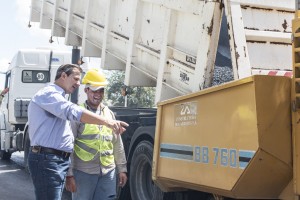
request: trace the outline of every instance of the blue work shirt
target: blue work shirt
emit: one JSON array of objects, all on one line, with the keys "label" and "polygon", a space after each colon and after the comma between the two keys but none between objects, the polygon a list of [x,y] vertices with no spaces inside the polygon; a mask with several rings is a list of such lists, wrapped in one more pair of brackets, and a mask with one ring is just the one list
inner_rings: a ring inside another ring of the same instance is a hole
[{"label": "blue work shirt", "polygon": [[30,136],[31,146],[40,146],[52,148],[68,152],[72,152],[74,143],[74,137],[70,125],[69,121],[80,121],[82,113],[82,108],[75,104],[65,99],[65,93],[62,88],[55,84],[49,84],[49,85],[37,92],[32,99],[28,107],[29,138]]}]

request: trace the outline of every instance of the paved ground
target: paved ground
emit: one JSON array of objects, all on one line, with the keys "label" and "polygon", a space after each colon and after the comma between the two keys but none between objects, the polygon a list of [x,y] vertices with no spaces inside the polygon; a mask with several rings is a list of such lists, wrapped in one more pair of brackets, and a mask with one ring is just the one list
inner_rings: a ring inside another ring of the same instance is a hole
[{"label": "paved ground", "polygon": [[16,155],[13,154],[12,159],[7,161],[4,161],[0,160],[0,200],[33,200],[35,199],[34,194],[34,192],[31,180],[29,175],[25,170],[23,166],[19,165],[20,163],[20,153],[16,153]]},{"label": "paved ground", "polygon": [[[12,156],[11,160],[6,161],[0,160],[0,200],[33,200],[35,199],[33,186],[32,183],[29,173],[26,172],[24,168],[23,161],[23,153],[16,152],[12,154]],[[71,199],[69,195],[70,194],[64,193],[62,200],[67,200]]]}]

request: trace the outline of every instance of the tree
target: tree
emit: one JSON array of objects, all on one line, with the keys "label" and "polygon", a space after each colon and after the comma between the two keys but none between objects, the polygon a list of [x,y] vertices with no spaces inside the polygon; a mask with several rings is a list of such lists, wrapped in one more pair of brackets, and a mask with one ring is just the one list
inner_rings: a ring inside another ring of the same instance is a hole
[{"label": "tree", "polygon": [[[109,105],[120,106],[124,106],[125,104],[125,98],[121,93],[122,89],[124,86],[123,82],[124,82],[125,73],[122,71],[118,71],[114,70],[116,71],[104,71],[105,74],[109,83],[106,90],[106,101]],[[155,102],[155,92],[154,88],[150,87],[139,87],[141,86],[130,87],[126,86],[127,95],[127,106],[130,107],[154,107],[155,105],[154,100]]]}]

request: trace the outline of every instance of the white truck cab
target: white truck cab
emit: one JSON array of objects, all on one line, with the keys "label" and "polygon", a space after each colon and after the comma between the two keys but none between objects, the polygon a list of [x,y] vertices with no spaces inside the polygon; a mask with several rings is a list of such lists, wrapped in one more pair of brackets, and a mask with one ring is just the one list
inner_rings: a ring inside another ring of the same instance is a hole
[{"label": "white truck cab", "polygon": [[[25,137],[27,137],[27,122],[28,118],[27,113],[27,108],[32,96],[40,89],[50,83],[54,82],[57,69],[63,64],[71,63],[72,59],[72,55],[71,52],[43,49],[24,49],[18,51],[13,58],[6,73],[5,88],[9,88],[9,92],[5,94],[0,107],[0,128],[1,132],[0,145],[0,158],[5,159],[9,159],[12,152],[24,150]],[[83,97],[83,89],[80,87],[78,94],[80,101]],[[83,66],[85,72],[86,66]]]}]

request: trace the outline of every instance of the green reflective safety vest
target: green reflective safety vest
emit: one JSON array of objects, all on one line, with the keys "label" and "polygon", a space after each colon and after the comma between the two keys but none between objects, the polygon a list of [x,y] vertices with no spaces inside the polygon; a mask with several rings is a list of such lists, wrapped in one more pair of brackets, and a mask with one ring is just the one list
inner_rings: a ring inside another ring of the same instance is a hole
[{"label": "green reflective safety vest", "polygon": [[[107,166],[114,162],[113,149],[113,142],[112,144],[113,136],[112,129],[108,128],[105,125],[101,126],[93,124],[85,124],[84,130],[82,134],[78,134],[77,138],[75,140],[74,151],[79,158],[84,161],[89,161],[93,159],[99,152],[100,156],[100,161],[102,165]],[[100,113],[101,115],[112,119],[112,115],[108,107],[104,107],[103,111]],[[85,104],[79,105],[85,108]]]}]

